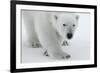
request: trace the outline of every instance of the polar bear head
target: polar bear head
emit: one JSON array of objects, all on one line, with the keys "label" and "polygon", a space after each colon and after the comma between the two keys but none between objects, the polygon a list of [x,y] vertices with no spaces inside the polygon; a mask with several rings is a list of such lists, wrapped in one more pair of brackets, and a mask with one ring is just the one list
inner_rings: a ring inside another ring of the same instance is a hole
[{"label": "polar bear head", "polygon": [[78,22],[79,16],[74,13],[58,13],[60,14],[56,14],[54,15],[54,19],[53,23],[54,21],[54,26],[57,31],[59,34],[61,36],[66,39],[70,40],[73,36],[76,28],[77,28],[78,24]]}]

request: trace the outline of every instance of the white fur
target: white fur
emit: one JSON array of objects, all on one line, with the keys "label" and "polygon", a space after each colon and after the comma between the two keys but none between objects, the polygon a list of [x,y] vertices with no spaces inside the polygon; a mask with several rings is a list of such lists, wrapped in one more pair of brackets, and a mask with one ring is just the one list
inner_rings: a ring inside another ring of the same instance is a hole
[{"label": "white fur", "polygon": [[[49,56],[57,59],[65,59],[70,57],[70,55],[69,55],[63,51],[62,50],[62,42],[66,40],[68,40],[66,36],[67,33],[72,32],[70,33],[74,34],[74,32],[77,26],[77,19],[78,19],[77,15],[76,15],[73,13],[64,13],[48,12],[32,11],[23,11],[23,20],[26,27],[27,32],[29,37],[30,42],[32,43],[36,43],[41,44],[38,46],[42,45],[42,48],[46,48],[46,50]],[[65,26],[64,28],[63,24],[67,24],[66,28]],[[73,27],[73,24],[75,24],[75,27]]]}]

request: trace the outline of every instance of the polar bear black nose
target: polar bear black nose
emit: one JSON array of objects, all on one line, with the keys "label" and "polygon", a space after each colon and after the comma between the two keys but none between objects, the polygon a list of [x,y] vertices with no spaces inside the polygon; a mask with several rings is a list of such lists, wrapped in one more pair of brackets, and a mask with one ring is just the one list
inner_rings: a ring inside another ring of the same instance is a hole
[{"label": "polar bear black nose", "polygon": [[71,39],[73,35],[71,34],[73,33],[68,33],[67,36],[68,39]]}]

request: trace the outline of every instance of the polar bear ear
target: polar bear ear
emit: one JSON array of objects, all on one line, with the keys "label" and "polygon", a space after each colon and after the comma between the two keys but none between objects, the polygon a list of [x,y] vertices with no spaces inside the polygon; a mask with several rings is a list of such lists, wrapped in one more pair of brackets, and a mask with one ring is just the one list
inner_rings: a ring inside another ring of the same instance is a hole
[{"label": "polar bear ear", "polygon": [[77,16],[76,14],[76,20],[80,19],[79,18],[78,14]]}]

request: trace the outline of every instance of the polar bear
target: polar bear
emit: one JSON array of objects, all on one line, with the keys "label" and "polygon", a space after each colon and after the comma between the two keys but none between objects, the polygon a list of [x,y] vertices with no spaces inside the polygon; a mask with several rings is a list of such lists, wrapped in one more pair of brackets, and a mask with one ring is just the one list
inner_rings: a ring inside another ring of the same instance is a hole
[{"label": "polar bear", "polygon": [[66,53],[62,50],[62,45],[68,44],[68,40],[71,40],[74,34],[76,27],[77,29],[78,24],[78,20],[79,16],[74,13],[70,13],[66,12],[68,13],[60,12],[52,12],[36,11],[22,11],[23,20],[26,27],[29,38],[33,47],[41,47],[46,49],[44,53],[47,56],[49,56],[53,58],[60,59],[66,59],[70,58],[70,55]]}]

